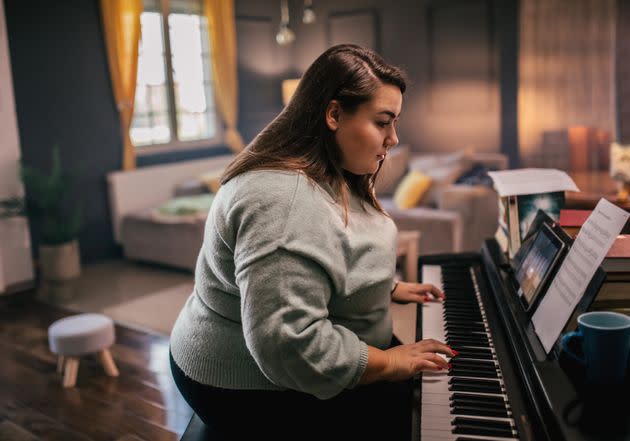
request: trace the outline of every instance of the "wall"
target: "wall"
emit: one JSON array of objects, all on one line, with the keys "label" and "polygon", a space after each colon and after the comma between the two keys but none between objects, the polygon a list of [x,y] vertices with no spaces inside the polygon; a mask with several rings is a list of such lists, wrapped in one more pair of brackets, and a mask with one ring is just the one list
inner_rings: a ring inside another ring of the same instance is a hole
[{"label": "wall", "polygon": [[[3,1],[0,0],[0,199],[23,195],[23,191],[18,174],[18,162],[20,158],[20,148],[18,134],[12,83]],[[19,285],[29,282],[33,277],[33,268],[30,253],[30,243],[28,225],[24,218],[0,219],[0,293],[10,291]]]},{"label": "wall", "polygon": [[616,97],[617,125],[617,132],[615,138],[625,144],[630,144],[630,0],[618,0],[616,43],[615,85],[617,90]]},{"label": "wall", "polygon": [[[281,110],[281,79],[299,76],[317,55],[339,39],[368,37],[385,58],[407,69],[411,82],[405,101],[400,127],[400,139],[419,151],[448,151],[471,145],[483,151],[509,150],[516,141],[516,129],[508,123],[515,117],[516,100],[502,84],[514,78],[501,79],[515,64],[516,52],[504,50],[515,37],[517,1],[467,0],[392,0],[387,2],[375,0],[316,0],[317,23],[307,26],[299,22],[302,0],[290,0],[291,20],[298,38],[293,46],[282,48],[274,42],[279,20],[279,2],[275,0],[235,0],[239,53],[240,114],[239,128],[247,142]],[[120,169],[122,145],[109,77],[97,0],[65,0],[61,2],[4,0],[19,131],[24,162],[45,169],[50,166],[51,146],[59,144],[63,165],[80,173],[75,198],[83,209],[84,227],[80,237],[82,260],[88,262],[121,255],[111,232],[105,177],[108,172]],[[190,159],[224,153],[227,148],[213,148],[139,157],[138,166]],[[32,239],[36,249],[39,240],[35,234]]]},{"label": "wall", "polygon": [[[114,243],[111,227],[105,176],[109,171],[120,170],[122,145],[118,118],[113,100],[97,0],[65,0],[61,2],[4,0],[11,58],[18,124],[24,162],[48,171],[51,161],[51,147],[56,144],[60,147],[63,166],[68,170],[74,170],[79,175],[75,199],[82,209],[84,226],[80,235],[81,255],[84,263],[120,255],[119,247]],[[190,159],[226,152],[226,148],[214,148],[139,157],[138,166]],[[35,232],[32,237],[36,254],[38,238]]]},{"label": "wall", "polygon": [[[501,151],[501,141],[512,143],[516,142],[515,121],[516,94],[514,86],[502,102],[500,72],[516,72],[516,53],[499,50],[516,39],[517,1],[498,2],[500,6],[489,0],[394,1],[360,0],[318,0],[314,5],[318,20],[308,26],[301,22],[302,1],[289,0],[291,25],[297,36],[295,43],[287,47],[279,47],[273,40],[279,24],[279,5],[277,1],[238,0],[236,5],[241,94],[241,120],[245,136],[250,138],[281,109],[280,83],[283,79],[299,76],[317,56],[333,43],[354,42],[372,46],[389,61],[405,68],[411,81],[404,99],[400,128],[400,142],[409,143],[416,151],[450,151],[471,145],[481,151]],[[514,121],[512,133],[502,135],[502,107]],[[505,70],[506,59],[499,59],[500,54],[512,58]],[[507,150],[515,151],[513,144]]]},{"label": "wall", "polygon": [[615,94],[614,75],[616,0],[573,0],[569,2],[561,0],[521,0],[519,80],[519,129],[521,154],[527,166],[560,166],[569,169],[567,158],[573,156],[566,142],[562,143],[558,138],[571,126],[588,126],[603,130],[609,134],[615,134]]}]

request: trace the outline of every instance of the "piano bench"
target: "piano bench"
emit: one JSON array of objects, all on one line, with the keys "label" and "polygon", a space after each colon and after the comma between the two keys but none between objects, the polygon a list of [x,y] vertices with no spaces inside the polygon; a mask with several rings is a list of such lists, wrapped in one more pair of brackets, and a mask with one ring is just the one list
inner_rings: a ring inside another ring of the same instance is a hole
[{"label": "piano bench", "polygon": [[185,431],[180,440],[181,441],[224,441],[224,437],[211,427],[209,427],[194,413]]}]

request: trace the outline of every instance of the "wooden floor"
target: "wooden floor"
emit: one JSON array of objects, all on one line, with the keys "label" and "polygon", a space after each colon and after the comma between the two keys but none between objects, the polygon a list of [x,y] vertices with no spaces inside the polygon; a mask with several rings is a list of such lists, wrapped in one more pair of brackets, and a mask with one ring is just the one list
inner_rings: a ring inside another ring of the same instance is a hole
[{"label": "wooden floor", "polygon": [[73,313],[39,302],[32,293],[22,293],[18,298],[0,299],[0,408],[0,438],[4,441],[2,429],[12,429],[14,433],[23,432],[25,436],[14,439],[32,439],[74,441],[173,441],[179,439],[193,413],[175,387],[170,373],[167,338],[116,326],[116,344],[111,348],[120,372],[117,378],[107,377],[95,357],[82,357],[75,389],[62,389],[61,375],[56,373],[56,357],[48,349],[47,328],[53,321]]}]

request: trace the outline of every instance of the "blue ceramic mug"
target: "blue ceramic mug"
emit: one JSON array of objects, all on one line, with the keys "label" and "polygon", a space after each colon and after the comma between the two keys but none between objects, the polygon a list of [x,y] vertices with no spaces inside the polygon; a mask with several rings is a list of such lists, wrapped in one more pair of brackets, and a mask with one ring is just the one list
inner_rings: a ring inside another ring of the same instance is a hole
[{"label": "blue ceramic mug", "polygon": [[[578,330],[564,335],[561,341],[562,350],[570,357],[585,367],[587,381],[594,384],[604,384],[611,385],[624,383],[630,351],[630,317],[620,313],[600,311],[581,314],[578,318]],[[579,356],[570,350],[572,339],[580,339],[584,357]]]}]

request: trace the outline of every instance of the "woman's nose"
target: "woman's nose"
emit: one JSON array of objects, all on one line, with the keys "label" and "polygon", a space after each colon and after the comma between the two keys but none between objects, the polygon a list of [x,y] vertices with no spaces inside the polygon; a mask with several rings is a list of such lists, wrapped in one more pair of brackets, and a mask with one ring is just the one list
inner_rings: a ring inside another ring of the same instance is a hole
[{"label": "woman's nose", "polygon": [[386,139],[386,144],[388,148],[391,148],[398,144],[399,140],[397,136],[396,130],[393,127],[392,129],[389,133]]}]

